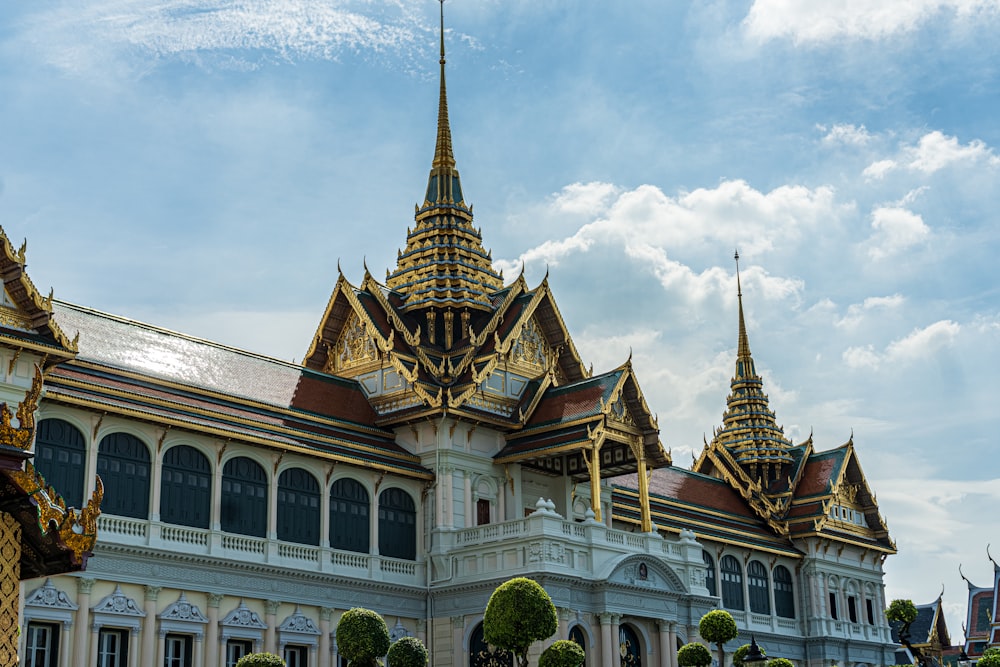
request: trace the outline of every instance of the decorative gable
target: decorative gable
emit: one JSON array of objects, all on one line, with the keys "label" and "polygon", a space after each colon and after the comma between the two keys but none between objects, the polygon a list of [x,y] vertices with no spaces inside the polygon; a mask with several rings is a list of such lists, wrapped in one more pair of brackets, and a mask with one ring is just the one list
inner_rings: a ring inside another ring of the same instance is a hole
[{"label": "decorative gable", "polygon": [[512,346],[509,355],[509,361],[513,364],[523,365],[542,373],[549,368],[554,360],[552,350],[542,334],[541,330],[535,318],[531,317],[522,328],[520,334]]},{"label": "decorative gable", "polygon": [[378,357],[378,348],[375,341],[369,333],[364,323],[356,312],[352,310],[341,332],[330,360],[333,367],[325,369],[329,372],[349,370],[376,361]]}]

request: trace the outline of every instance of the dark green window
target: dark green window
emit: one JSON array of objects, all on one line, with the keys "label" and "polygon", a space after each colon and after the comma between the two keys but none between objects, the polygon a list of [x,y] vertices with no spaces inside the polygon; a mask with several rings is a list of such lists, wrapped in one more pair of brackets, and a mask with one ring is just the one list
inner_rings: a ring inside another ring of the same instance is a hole
[{"label": "dark green window", "polygon": [[50,486],[54,487],[63,498],[68,506],[80,508],[83,504],[84,484],[84,463],[86,452],[86,447],[83,434],[71,424],[63,420],[54,418],[40,421],[37,426],[34,465]]},{"label": "dark green window", "polygon": [[638,635],[635,632],[629,625],[621,625],[619,628],[619,643],[620,665],[623,667],[641,667],[641,655]]},{"label": "dark green window", "polygon": [[382,492],[379,497],[379,555],[410,560],[416,560],[416,514],[413,499],[404,491],[397,488],[390,488]]},{"label": "dark green window", "polygon": [[332,548],[365,553],[370,552],[370,503],[368,493],[360,483],[350,478],[341,478],[332,484],[330,492],[330,544]]},{"label": "dark green window", "polygon": [[265,471],[259,464],[246,457],[237,457],[227,461],[223,469],[221,509],[221,530],[228,532],[259,537],[265,537],[267,528],[267,497],[268,483]]},{"label": "dark green window", "polygon": [[103,513],[142,519],[147,519],[149,511],[150,457],[148,448],[140,439],[125,433],[114,433],[106,436],[100,441],[97,463],[97,469],[104,486],[105,493],[101,508]]},{"label": "dark green window", "polygon": [[278,488],[277,521],[277,536],[279,540],[319,546],[320,530],[320,487],[314,476],[300,468],[292,468],[282,472],[279,477]]},{"label": "dark green window", "polygon": [[751,613],[766,614],[770,614],[770,594],[766,568],[758,561],[754,560],[749,563],[747,571],[748,583],[748,590],[750,609]]},{"label": "dark green window", "polygon": [[730,554],[722,558],[720,562],[722,598],[723,606],[728,609],[739,610],[744,610],[743,575],[742,568],[738,560]]},{"label": "dark green window", "polygon": [[161,473],[160,520],[166,523],[201,528],[209,528],[212,501],[211,494],[212,471],[208,460],[201,452],[187,445],[176,445],[164,452]]},{"label": "dark green window", "polygon": [[569,632],[569,640],[575,642],[586,654],[587,647],[585,634],[579,625],[575,625]]},{"label": "dark green window", "polygon": [[706,569],[706,587],[711,595],[717,595],[717,588],[715,566],[713,559],[707,551],[703,550],[702,554]]},{"label": "dark green window", "polygon": [[778,565],[774,570],[775,608],[775,612],[777,616],[787,618],[795,618],[793,587],[792,577],[788,569],[784,566]]}]

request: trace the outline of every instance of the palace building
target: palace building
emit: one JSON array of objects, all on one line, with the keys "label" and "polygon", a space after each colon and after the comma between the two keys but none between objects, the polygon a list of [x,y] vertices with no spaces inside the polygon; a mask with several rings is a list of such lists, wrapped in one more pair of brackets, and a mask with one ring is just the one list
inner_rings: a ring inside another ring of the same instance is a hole
[{"label": "palace building", "polygon": [[735,366],[729,397],[718,397],[723,420],[690,471],[673,466],[631,361],[594,375],[575,347],[546,279],[532,287],[522,275],[508,282],[495,270],[462,188],[449,127],[442,31],[439,114],[429,180],[395,265],[381,283],[367,272],[358,286],[340,276],[299,366],[39,295],[24,271],[26,254],[0,235],[0,267],[5,289],[0,311],[0,385],[9,404],[20,402],[37,366],[42,372],[32,463],[70,507],[78,507],[104,484],[98,538],[85,570],[23,582],[19,655],[31,667],[231,667],[245,653],[264,650],[282,654],[290,667],[329,667],[341,664],[334,633],[340,613],[365,606],[384,615],[394,638],[412,634],[427,643],[434,667],[512,664],[483,642],[482,619],[488,596],[512,576],[529,576],[543,585],[559,610],[558,638],[575,639],[586,649],[588,667],[627,665],[677,667],[676,648],[698,639],[698,620],[716,606],[731,611],[741,631],[726,653],[754,637],[770,656],[787,657],[800,667],[892,665],[895,647],[884,615],[883,562],[895,550],[851,441],[830,450],[788,440],[778,425],[750,351],[740,293]]}]

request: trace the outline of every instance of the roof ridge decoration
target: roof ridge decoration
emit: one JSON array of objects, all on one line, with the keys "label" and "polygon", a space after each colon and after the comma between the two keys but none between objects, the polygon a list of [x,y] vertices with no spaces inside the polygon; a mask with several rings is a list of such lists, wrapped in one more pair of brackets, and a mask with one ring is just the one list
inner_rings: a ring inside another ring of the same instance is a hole
[{"label": "roof ridge decoration", "polygon": [[414,228],[408,230],[406,248],[398,253],[396,270],[386,277],[386,286],[403,296],[403,312],[425,309],[440,310],[454,308],[466,311],[489,312],[493,310],[488,294],[503,288],[502,275],[493,270],[491,253],[484,249],[480,230],[474,228],[472,206],[465,203],[453,150],[447,103],[443,6],[445,0],[440,0],[440,86],[435,150],[423,204],[416,206]]},{"label": "roof ridge decoration", "polygon": [[71,340],[64,333],[52,317],[53,290],[44,298],[40,293],[25,271],[27,240],[16,250],[0,225],[0,275],[3,281],[3,288],[10,297],[16,309],[4,305],[0,307],[0,325],[33,331],[41,335],[49,343],[43,347],[48,358],[43,366],[74,357],[78,351],[79,333]]},{"label": "roof ridge decoration", "polygon": [[794,445],[784,436],[783,428],[777,425],[774,412],[769,409],[767,396],[763,391],[762,378],[757,374],[750,349],[746,327],[739,270],[739,253],[735,252],[738,301],[738,348],[734,375],[731,381],[731,388],[723,418],[723,426],[715,430],[712,441],[722,443],[732,454],[735,461],[749,473],[750,477],[760,479],[766,487],[772,480],[780,478],[783,471],[794,459],[788,451]]}]

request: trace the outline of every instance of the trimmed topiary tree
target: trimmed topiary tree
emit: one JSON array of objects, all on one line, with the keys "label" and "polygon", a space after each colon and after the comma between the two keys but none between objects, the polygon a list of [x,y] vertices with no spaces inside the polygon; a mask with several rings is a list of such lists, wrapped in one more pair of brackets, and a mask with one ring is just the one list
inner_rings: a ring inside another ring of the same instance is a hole
[{"label": "trimmed topiary tree", "polygon": [[521,667],[526,667],[528,649],[533,642],[551,637],[558,629],[558,617],[555,607],[546,591],[535,581],[519,576],[507,581],[495,589],[488,602],[483,619],[484,640],[489,644],[510,652]]},{"label": "trimmed topiary tree", "polygon": [[900,642],[907,648],[919,664],[924,664],[924,657],[921,650],[912,646],[910,639],[910,626],[916,620],[918,613],[912,600],[906,599],[894,599],[884,613],[887,619],[896,631]]},{"label": "trimmed topiary tree", "polygon": [[339,653],[347,659],[350,667],[378,667],[378,659],[386,654],[390,647],[389,633],[384,619],[377,613],[371,610],[359,607],[348,610],[341,617],[336,629],[336,640]]},{"label": "trimmed topiary tree", "polygon": [[407,636],[401,638],[390,646],[387,656],[387,662],[390,667],[426,667],[428,663],[428,652],[422,641],[419,638]]},{"label": "trimmed topiary tree", "polygon": [[977,667],[1000,667],[1000,648],[987,648],[977,662]]},{"label": "trimmed topiary tree", "polygon": [[251,653],[244,656],[237,661],[236,667],[286,667],[286,662],[280,656],[267,652]]},{"label": "trimmed topiary tree", "polygon": [[767,661],[766,667],[795,667],[793,662],[786,658],[775,658]]},{"label": "trimmed topiary tree", "polygon": [[[744,667],[743,660],[751,648],[751,644],[744,644],[735,650],[732,657],[733,667]],[[758,647],[758,649],[762,655],[766,655],[765,649]]]},{"label": "trimmed topiary tree", "polygon": [[699,622],[699,632],[702,638],[711,643],[716,644],[718,651],[719,666],[725,665],[723,644],[738,637],[738,630],[735,620],[728,611],[717,609],[705,614]]},{"label": "trimmed topiary tree", "polygon": [[712,662],[712,658],[711,653],[707,647],[697,642],[693,642],[684,645],[678,650],[677,659],[679,667],[708,667]]},{"label": "trimmed topiary tree", "polygon": [[576,642],[569,640],[556,640],[551,646],[544,650],[539,659],[538,667],[579,667],[584,664],[586,656],[584,650]]}]

